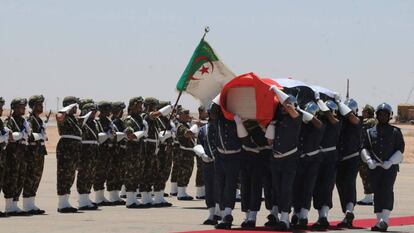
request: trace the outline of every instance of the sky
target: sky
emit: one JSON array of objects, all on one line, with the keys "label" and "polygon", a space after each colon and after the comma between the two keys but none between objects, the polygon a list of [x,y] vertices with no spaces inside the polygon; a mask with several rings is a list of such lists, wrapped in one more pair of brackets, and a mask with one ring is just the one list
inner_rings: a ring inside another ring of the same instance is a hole
[{"label": "sky", "polygon": [[[414,83],[414,1],[407,0],[321,1],[278,1],[274,0],[250,1],[220,0],[198,1],[76,0],[0,0],[0,95],[6,99],[8,105],[13,97],[28,97],[35,94],[43,94],[46,98],[46,109],[57,110],[57,100],[62,101],[64,96],[72,95],[100,100],[126,101],[133,96],[154,96],[162,100],[174,101],[177,95],[175,86],[201,37],[207,24],[211,29],[206,39],[229,68],[236,74],[253,72],[262,77],[279,78],[292,77],[310,84],[318,84],[346,95],[346,78],[350,79],[350,95],[362,106],[368,103],[376,106],[383,102],[389,102],[395,109],[397,104],[406,102]],[[189,95],[184,95],[180,103],[194,111],[199,102]],[[414,103],[414,93],[408,102]]]}]

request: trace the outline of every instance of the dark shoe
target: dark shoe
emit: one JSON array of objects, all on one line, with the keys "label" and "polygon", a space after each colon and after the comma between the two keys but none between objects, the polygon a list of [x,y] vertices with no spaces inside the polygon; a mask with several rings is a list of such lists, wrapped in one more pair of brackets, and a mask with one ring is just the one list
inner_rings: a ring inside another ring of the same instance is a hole
[{"label": "dark shoe", "polygon": [[99,203],[96,203],[97,206],[112,206],[112,202],[109,202],[103,201]]},{"label": "dark shoe", "polygon": [[45,214],[45,210],[37,209],[39,210],[31,210],[27,212],[31,215],[41,215]]},{"label": "dark shoe", "polygon": [[141,208],[149,208],[153,207],[153,204],[151,203],[145,203],[147,204],[142,204],[143,207]]},{"label": "dark shoe", "polygon": [[222,220],[222,217],[217,215],[214,215],[213,218],[213,220],[217,221],[217,222]]},{"label": "dark shoe", "polygon": [[141,194],[139,192],[136,196],[137,198],[141,198]]},{"label": "dark shoe", "polygon": [[33,215],[28,212],[22,211],[19,212],[7,212],[6,214],[9,216],[31,216]]},{"label": "dark shoe", "polygon": [[170,196],[177,196],[178,193],[170,193]]},{"label": "dark shoe", "polygon": [[379,226],[375,225],[375,226],[371,228],[371,231],[382,232],[387,232],[388,226],[388,224],[386,222],[382,221],[379,224]]},{"label": "dark shoe", "polygon": [[173,206],[173,204],[168,202],[164,202],[160,204],[162,204],[162,207],[169,207]]},{"label": "dark shoe", "polygon": [[247,220],[249,221],[244,221],[241,225],[242,228],[249,229],[254,229],[256,227],[256,223],[255,221]]},{"label": "dark shoe", "polygon": [[4,213],[0,211],[0,218],[4,218],[9,216],[8,215],[7,213]]},{"label": "dark shoe", "polygon": [[269,214],[267,217],[268,221],[264,224],[266,227],[272,227],[276,226],[278,222],[276,218],[273,214]]},{"label": "dark shoe", "polygon": [[217,229],[231,229],[232,224],[233,220],[233,219],[232,215],[226,215],[223,219],[223,221],[219,223],[214,227]]},{"label": "dark shoe", "polygon": [[213,225],[213,226],[217,225],[218,221],[217,223],[217,220],[212,219],[214,220],[208,219],[204,221],[203,224],[204,225]]},{"label": "dark shoe", "polygon": [[78,212],[78,209],[77,209],[73,207],[65,207],[67,208],[58,209],[57,211],[60,213],[74,213]]},{"label": "dark shoe", "polygon": [[295,215],[292,215],[291,221],[291,225],[294,226],[296,226],[298,224],[299,220],[298,216],[294,214]]},{"label": "dark shoe", "polygon": [[305,219],[299,219],[298,224],[294,227],[297,229],[306,230],[307,228],[308,223],[308,219],[307,218]]},{"label": "dark shoe", "polygon": [[141,209],[145,208],[144,205],[140,204],[139,204],[134,203],[130,205],[126,205],[126,208],[131,209]]},{"label": "dark shoe", "polygon": [[162,195],[165,197],[169,197],[169,194],[165,193]]},{"label": "dark shoe", "polygon": [[289,226],[284,222],[283,221],[279,221],[278,224],[273,228],[277,231],[285,231],[289,230]]},{"label": "dark shoe", "polygon": [[352,228],[353,226],[353,221],[355,217],[353,213],[348,212],[343,220],[338,225],[337,223],[337,227],[344,228]]},{"label": "dark shoe", "polygon": [[120,198],[125,199],[128,197],[125,195],[120,195]]},{"label": "dark shoe", "polygon": [[237,202],[241,202],[241,198],[240,197],[236,197],[235,201]]},{"label": "dark shoe", "polygon": [[183,201],[190,201],[194,199],[192,196],[185,196],[183,197],[177,197],[178,200]]},{"label": "dark shoe", "polygon": [[91,206],[86,205],[86,206],[79,207],[78,210],[87,211],[89,211],[98,210],[98,206],[93,205]]},{"label": "dark shoe", "polygon": [[323,217],[323,218],[318,219],[318,221],[312,225],[311,229],[314,230],[320,231],[325,230],[327,230],[329,227],[330,226],[328,221],[327,218]]},{"label": "dark shoe", "polygon": [[111,206],[119,206],[127,204],[126,203],[126,202],[122,200],[118,200],[118,201],[111,202]]},{"label": "dark shoe", "polygon": [[358,200],[357,205],[368,206],[372,206],[373,204],[373,202],[369,202],[359,201]]},{"label": "dark shoe", "polygon": [[205,196],[196,196],[196,199],[203,200],[205,199]]}]

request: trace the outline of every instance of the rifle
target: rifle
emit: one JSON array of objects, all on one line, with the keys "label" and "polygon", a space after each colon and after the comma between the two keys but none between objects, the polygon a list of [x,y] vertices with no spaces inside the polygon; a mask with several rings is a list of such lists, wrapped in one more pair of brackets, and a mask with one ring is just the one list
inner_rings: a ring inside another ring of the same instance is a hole
[{"label": "rifle", "polygon": [[51,115],[52,111],[51,109],[48,114],[46,116],[45,124],[47,124]]},{"label": "rifle", "polygon": [[349,79],[347,79],[347,88],[346,95],[346,99],[349,99]]}]

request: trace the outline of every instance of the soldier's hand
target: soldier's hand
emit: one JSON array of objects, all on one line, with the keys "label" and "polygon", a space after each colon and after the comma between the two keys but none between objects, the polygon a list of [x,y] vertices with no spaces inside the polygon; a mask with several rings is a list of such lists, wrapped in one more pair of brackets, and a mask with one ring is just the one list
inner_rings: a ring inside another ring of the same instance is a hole
[{"label": "soldier's hand", "polygon": [[56,120],[57,122],[61,122],[64,121],[66,113],[62,112],[60,112],[56,114]]},{"label": "soldier's hand", "polygon": [[371,159],[369,159],[368,161],[367,159],[367,164],[370,170],[371,169],[372,170],[376,168],[377,166],[375,162]]},{"label": "soldier's hand", "polygon": [[127,131],[126,133],[128,140],[133,140],[137,138],[135,134],[134,136],[134,133],[130,131]]}]

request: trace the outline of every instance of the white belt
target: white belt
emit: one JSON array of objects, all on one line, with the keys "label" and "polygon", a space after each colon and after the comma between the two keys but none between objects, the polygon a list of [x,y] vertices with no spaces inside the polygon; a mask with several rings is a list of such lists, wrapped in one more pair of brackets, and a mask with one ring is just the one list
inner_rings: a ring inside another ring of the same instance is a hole
[{"label": "white belt", "polygon": [[245,146],[246,145],[242,145],[242,148],[246,151],[255,153],[259,153],[264,150],[268,149],[272,149],[271,148],[270,146],[258,147],[254,148]]},{"label": "white belt", "polygon": [[[36,142],[30,142],[29,145],[32,145],[35,146],[39,144]],[[41,142],[40,145],[42,145],[42,146],[46,144],[43,142]]]},{"label": "white belt", "polygon": [[99,145],[98,141],[92,140],[85,140],[81,142],[83,143],[81,144],[94,144]]},{"label": "white belt", "polygon": [[147,138],[148,139],[144,139],[144,143],[145,142],[158,143],[158,140],[157,139],[153,139]]},{"label": "white belt", "polygon": [[72,139],[80,141],[83,139],[79,136],[69,135],[62,135],[59,137],[68,139]]},{"label": "white belt", "polygon": [[311,156],[317,155],[320,151],[320,149],[317,149],[317,150],[307,153],[302,154],[300,157],[300,158],[304,158],[306,156],[313,157]]},{"label": "white belt", "polygon": [[283,153],[275,153],[274,151],[273,156],[273,157],[278,159],[286,157],[295,153],[299,150],[298,149],[296,146],[295,148],[289,151],[282,154]]},{"label": "white belt", "polygon": [[334,147],[322,148],[321,149],[322,152],[326,152],[335,151],[336,150],[336,146],[332,146]]},{"label": "white belt", "polygon": [[120,145],[120,148],[126,149],[126,145]]},{"label": "white belt", "polygon": [[220,148],[217,147],[217,150],[222,154],[235,154],[241,152],[241,149],[235,150],[224,150]]},{"label": "white belt", "polygon": [[356,152],[352,154],[346,156],[341,159],[341,161],[344,161],[350,159],[354,157],[356,157],[360,155],[360,154],[359,150],[358,152]]},{"label": "white belt", "polygon": [[189,148],[182,146],[180,146],[180,149],[188,151],[190,151],[194,152],[193,148]]}]

